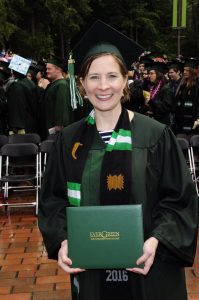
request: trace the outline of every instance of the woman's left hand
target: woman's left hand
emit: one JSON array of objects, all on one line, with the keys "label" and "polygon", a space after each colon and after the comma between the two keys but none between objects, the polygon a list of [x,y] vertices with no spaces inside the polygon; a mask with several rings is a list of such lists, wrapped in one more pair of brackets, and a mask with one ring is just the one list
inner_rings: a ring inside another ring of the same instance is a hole
[{"label": "woman's left hand", "polygon": [[199,125],[199,119],[197,119],[194,123],[193,127],[192,128],[192,129],[196,129]]},{"label": "woman's left hand", "polygon": [[138,267],[132,268],[127,268],[127,270],[132,272],[144,275],[147,275],[153,263],[155,256],[157,247],[159,242],[156,238],[152,237],[145,241],[143,248],[143,254],[136,262],[137,265],[144,264],[144,268],[143,269]]}]

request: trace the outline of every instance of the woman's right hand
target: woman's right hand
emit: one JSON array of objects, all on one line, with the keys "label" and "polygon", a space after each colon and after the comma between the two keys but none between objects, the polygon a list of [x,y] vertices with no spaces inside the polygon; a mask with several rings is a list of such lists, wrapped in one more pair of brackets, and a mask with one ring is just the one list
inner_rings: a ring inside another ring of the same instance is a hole
[{"label": "woman's right hand", "polygon": [[85,269],[75,268],[71,268],[72,262],[70,258],[68,256],[68,242],[69,241],[65,240],[61,243],[61,247],[58,253],[58,265],[66,272],[70,274],[74,274],[85,271]]}]

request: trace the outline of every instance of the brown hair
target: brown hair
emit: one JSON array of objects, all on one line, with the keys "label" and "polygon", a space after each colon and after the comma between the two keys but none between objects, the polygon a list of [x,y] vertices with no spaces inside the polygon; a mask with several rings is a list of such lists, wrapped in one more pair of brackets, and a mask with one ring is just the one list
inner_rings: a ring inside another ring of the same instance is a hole
[{"label": "brown hair", "polygon": [[192,68],[188,67],[186,67],[189,72],[190,75],[189,78],[183,78],[183,84],[184,82],[187,86],[188,87],[190,86],[191,87],[195,85],[198,77],[197,69]]},{"label": "brown hair", "polygon": [[[92,63],[95,59],[106,55],[110,55],[115,59],[119,66],[122,76],[124,77],[128,76],[128,70],[126,67],[126,66],[122,60],[117,56],[113,53],[110,53],[105,52],[101,53],[98,53],[87,58],[83,63],[80,70],[78,79],[79,87],[80,92],[82,96],[85,96],[85,91],[83,87],[80,82],[80,78],[85,79],[86,75],[88,74],[90,67]],[[124,94],[121,100],[123,102],[129,101],[130,97],[130,90],[127,82],[125,87],[123,91],[123,95]]]},{"label": "brown hair", "polygon": [[156,85],[160,82],[158,81],[162,81],[163,85],[165,84],[166,80],[166,79],[163,73],[156,70],[154,70],[156,74],[156,78],[155,85]]}]

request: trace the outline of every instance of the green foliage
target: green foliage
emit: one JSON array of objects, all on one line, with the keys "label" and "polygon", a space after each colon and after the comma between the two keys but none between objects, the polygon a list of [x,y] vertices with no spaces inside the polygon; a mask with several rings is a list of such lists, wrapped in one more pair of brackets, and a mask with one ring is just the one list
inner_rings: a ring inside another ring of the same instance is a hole
[{"label": "green foliage", "polygon": [[14,24],[8,21],[8,15],[9,11],[6,7],[7,1],[1,0],[0,3],[0,29],[1,27],[0,34],[0,47],[5,48],[5,44],[7,40],[8,41],[12,34],[17,30],[17,26]]},{"label": "green foliage", "polygon": [[[173,57],[177,55],[177,32],[171,28],[172,20],[172,8],[173,0],[161,1],[163,0],[139,0],[135,1],[123,0],[112,0],[108,1],[100,0],[17,0],[0,0],[0,48],[10,48],[16,53],[36,59],[43,57],[47,57],[54,53],[59,56],[66,57],[71,47],[82,35],[96,19],[100,19],[109,24],[133,39],[140,44],[147,50],[157,51],[161,53],[166,53]],[[181,31],[181,52],[185,55],[197,56],[199,49],[199,0],[187,0],[188,6],[187,28]]]}]

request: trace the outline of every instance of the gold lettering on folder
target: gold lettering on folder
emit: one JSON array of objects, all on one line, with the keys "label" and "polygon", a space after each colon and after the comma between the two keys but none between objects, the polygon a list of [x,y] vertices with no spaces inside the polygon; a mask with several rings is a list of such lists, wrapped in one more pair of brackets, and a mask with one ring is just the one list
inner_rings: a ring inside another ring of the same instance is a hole
[{"label": "gold lettering on folder", "polygon": [[111,232],[105,231],[102,231],[98,232],[90,232],[90,239],[93,240],[119,240],[120,238],[120,233],[118,232]]}]

